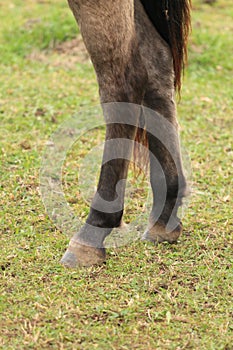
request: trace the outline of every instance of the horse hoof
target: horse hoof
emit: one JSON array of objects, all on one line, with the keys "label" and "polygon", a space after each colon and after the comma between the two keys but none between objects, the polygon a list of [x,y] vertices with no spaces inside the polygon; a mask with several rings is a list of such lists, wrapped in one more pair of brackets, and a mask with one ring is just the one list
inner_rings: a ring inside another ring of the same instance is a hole
[{"label": "horse hoof", "polygon": [[89,267],[95,265],[100,265],[105,261],[106,257],[106,253],[104,248],[96,248],[91,246],[85,245],[71,239],[67,250],[63,256],[61,260],[61,264],[68,268],[85,267]]},{"label": "horse hoof", "polygon": [[152,242],[155,244],[161,243],[163,242],[176,243],[182,231],[182,225],[180,224],[173,230],[171,231],[167,230],[166,227],[161,224],[157,223],[155,225],[146,231],[143,235],[141,239],[144,240]]}]

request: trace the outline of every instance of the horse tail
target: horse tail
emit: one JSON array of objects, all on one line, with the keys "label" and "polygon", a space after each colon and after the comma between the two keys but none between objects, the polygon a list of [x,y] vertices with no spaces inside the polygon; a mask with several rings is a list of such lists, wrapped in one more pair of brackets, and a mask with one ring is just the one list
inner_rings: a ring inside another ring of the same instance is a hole
[{"label": "horse tail", "polygon": [[145,177],[148,171],[149,159],[149,153],[148,149],[149,149],[147,133],[146,129],[144,128],[137,127],[136,133],[134,141],[133,154],[133,158],[134,162],[133,166],[134,172],[135,177],[137,177],[141,174],[144,174],[143,178]]},{"label": "horse tail", "polygon": [[142,3],[148,16],[159,33],[168,44],[169,44],[173,58],[173,62],[175,78],[174,83],[176,89],[180,92],[181,86],[181,78],[184,67],[187,61],[187,43],[188,37],[191,27],[190,8],[191,10],[191,0],[141,0]]}]

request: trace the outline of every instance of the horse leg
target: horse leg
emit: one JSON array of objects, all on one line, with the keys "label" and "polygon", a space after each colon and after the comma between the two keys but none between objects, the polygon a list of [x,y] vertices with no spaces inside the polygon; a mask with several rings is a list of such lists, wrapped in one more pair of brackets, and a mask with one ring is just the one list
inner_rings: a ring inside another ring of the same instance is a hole
[{"label": "horse leg", "polygon": [[154,111],[145,110],[146,120],[146,125],[150,155],[150,178],[153,194],[153,205],[150,217],[148,230],[142,238],[155,242],[167,241],[171,243],[175,242],[178,238],[182,230],[182,225],[177,215],[178,209],[182,202],[182,198],[185,194],[186,182],[183,172],[178,135],[178,125],[176,117],[176,111],[174,99],[174,81],[173,64],[170,49],[167,44],[161,37],[149,20],[138,0],[135,1],[136,11],[136,27],[141,56],[146,67],[149,78],[143,101],[143,105]]},{"label": "horse leg", "polygon": [[127,121],[135,112],[133,106],[128,108],[126,115],[119,118],[120,109],[110,102],[125,102],[141,104],[143,98],[145,82],[147,78],[146,72],[141,62],[134,25],[134,6],[133,1],[117,0],[69,0],[70,6],[80,27],[81,32],[95,69],[100,91],[100,98],[103,105],[103,111],[107,123],[106,132],[106,139],[100,176],[97,192],[94,197],[87,220],[81,229],[71,240],[68,248],[61,261],[66,267],[87,266],[102,263],[105,259],[104,240],[113,228],[120,225],[123,212],[125,185],[132,146],[133,142],[127,142],[128,146],[123,157],[118,156],[122,153],[122,139],[134,141],[137,126],[127,125]]},{"label": "horse leg", "polygon": [[[167,241],[171,243],[176,242],[182,230],[182,225],[177,215],[178,208],[182,203],[182,198],[184,197],[186,189],[186,181],[183,173],[180,150],[174,103],[170,100],[160,96],[154,90],[147,90],[144,99],[144,104],[157,113],[150,113],[150,121],[147,120],[147,132],[150,155],[150,178],[153,194],[153,204],[150,216],[148,231],[144,234],[143,238],[154,242],[158,242]],[[153,118],[156,118],[154,125],[150,126]]]}]

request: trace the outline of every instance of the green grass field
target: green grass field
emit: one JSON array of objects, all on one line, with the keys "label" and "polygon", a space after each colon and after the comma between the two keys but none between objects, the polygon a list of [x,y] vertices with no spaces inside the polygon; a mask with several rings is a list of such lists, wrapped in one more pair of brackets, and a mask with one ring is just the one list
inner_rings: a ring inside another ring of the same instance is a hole
[{"label": "green grass field", "polygon": [[[185,75],[181,101],[178,106],[182,143],[190,155],[192,167],[192,195],[183,220],[184,232],[177,245],[162,244],[156,247],[138,240],[120,248],[108,250],[108,261],[102,267],[76,270],[66,270],[58,263],[68,243],[68,237],[57,229],[46,213],[39,194],[39,174],[42,155],[50,136],[62,122],[80,110],[98,104],[98,92],[94,71],[81,42],[75,22],[65,1],[57,0],[13,0],[9,2],[0,1],[0,122],[0,172],[1,292],[0,349],[117,349],[162,349],[196,349],[233,350],[233,265],[232,174],[233,150],[232,144],[233,118],[232,62],[233,4],[228,0],[218,0],[213,6],[203,5],[201,0],[194,1],[192,35],[190,41],[189,64]],[[68,154],[63,171],[66,198],[77,214],[83,218],[87,215],[88,207],[80,196],[77,180],[79,165],[85,155],[103,138],[104,130],[100,128],[83,137],[78,146]],[[129,202],[126,220],[133,220],[137,217],[140,207]],[[143,202],[144,193],[141,187],[142,194],[137,200]]]}]

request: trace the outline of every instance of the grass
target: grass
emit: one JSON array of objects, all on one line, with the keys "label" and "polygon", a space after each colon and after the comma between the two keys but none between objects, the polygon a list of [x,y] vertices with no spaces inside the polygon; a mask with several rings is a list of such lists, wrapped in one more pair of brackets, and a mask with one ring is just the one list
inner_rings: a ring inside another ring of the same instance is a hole
[{"label": "grass", "polygon": [[[72,41],[77,35],[76,25],[66,4],[62,1],[26,1],[15,0],[8,3],[0,2],[0,19],[1,23],[0,44],[1,53],[0,62],[0,137],[1,239],[1,317],[0,348],[5,349],[193,349],[231,350],[233,342],[232,305],[233,292],[232,253],[233,244],[232,195],[232,162],[233,158],[232,141],[232,29],[233,5],[227,0],[219,0],[213,6],[203,5],[202,1],[194,0],[193,29],[190,45],[190,61],[185,76],[181,103],[178,107],[182,141],[191,158],[192,170],[193,194],[183,220],[185,231],[177,245],[162,244],[157,247],[137,241],[117,249],[109,249],[107,264],[101,267],[83,270],[65,271],[59,262],[68,242],[67,237],[56,228],[45,212],[38,190],[41,159],[50,136],[62,122],[75,113],[98,103],[98,94],[94,71],[89,61],[84,58],[81,44],[75,55],[72,50],[58,51],[58,47]],[[66,197],[76,212],[83,218],[87,215],[88,206],[80,196],[77,180],[77,172],[84,156],[103,139],[103,127],[83,136],[80,142],[68,154],[63,171]],[[129,220],[135,220],[139,210],[129,202],[127,215]],[[144,193],[139,185],[138,202],[142,201]]]}]

